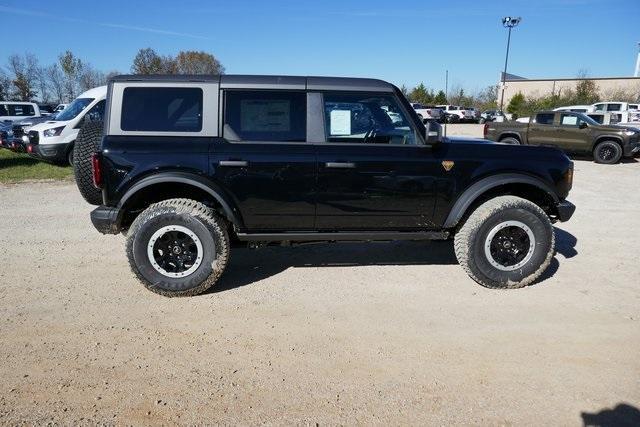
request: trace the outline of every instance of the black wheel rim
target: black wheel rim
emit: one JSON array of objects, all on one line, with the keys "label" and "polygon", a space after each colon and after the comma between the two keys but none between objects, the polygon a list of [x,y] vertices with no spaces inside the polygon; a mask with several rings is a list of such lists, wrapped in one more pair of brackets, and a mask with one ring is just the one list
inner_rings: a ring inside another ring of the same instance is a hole
[{"label": "black wheel rim", "polygon": [[153,246],[153,256],[156,263],[164,270],[169,273],[183,273],[192,268],[198,257],[198,251],[197,246],[194,240],[186,234],[180,231],[168,231],[157,239]]},{"label": "black wheel rim", "polygon": [[614,159],[616,155],[616,149],[610,145],[605,145],[599,148],[599,156],[601,160],[606,161],[610,161]]},{"label": "black wheel rim", "polygon": [[491,256],[495,262],[506,268],[515,266],[521,263],[527,256],[531,247],[531,242],[529,236],[525,230],[517,226],[508,226],[498,231],[493,237],[490,242],[489,248]]}]

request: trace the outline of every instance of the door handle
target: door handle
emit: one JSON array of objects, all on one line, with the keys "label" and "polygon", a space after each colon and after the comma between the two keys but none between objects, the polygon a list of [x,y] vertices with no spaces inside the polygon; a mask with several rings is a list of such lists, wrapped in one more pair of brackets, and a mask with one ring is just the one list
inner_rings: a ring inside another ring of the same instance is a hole
[{"label": "door handle", "polygon": [[248,161],[240,160],[222,160],[218,162],[219,166],[236,167],[247,167],[248,165]]},{"label": "door handle", "polygon": [[326,162],[325,165],[326,168],[331,168],[348,169],[355,168],[355,163],[351,162]]}]

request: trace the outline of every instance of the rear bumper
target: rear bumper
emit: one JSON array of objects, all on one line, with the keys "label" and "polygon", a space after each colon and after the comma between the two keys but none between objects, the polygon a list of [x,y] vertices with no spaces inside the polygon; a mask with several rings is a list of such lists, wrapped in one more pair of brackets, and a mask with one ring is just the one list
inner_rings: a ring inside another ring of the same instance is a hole
[{"label": "rear bumper", "polygon": [[576,210],[576,206],[570,202],[565,200],[561,200],[556,206],[556,209],[558,213],[558,220],[562,222],[568,221],[572,216]]},{"label": "rear bumper", "polygon": [[119,219],[119,209],[105,206],[100,206],[93,210],[90,215],[94,227],[102,234],[116,234],[120,232]]}]

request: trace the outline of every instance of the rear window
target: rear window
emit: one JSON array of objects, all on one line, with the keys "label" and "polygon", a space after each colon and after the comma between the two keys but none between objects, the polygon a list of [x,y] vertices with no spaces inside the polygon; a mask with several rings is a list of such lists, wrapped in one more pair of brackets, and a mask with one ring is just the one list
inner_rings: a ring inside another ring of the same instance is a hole
[{"label": "rear window", "polygon": [[143,87],[129,87],[124,89],[121,116],[121,130],[126,131],[186,132],[200,132],[202,128],[203,94],[202,89],[198,88]]},{"label": "rear window", "polygon": [[0,116],[15,116],[19,117],[24,116],[35,116],[35,110],[33,106],[28,104],[22,105],[8,104],[0,105]]},{"label": "rear window", "polygon": [[556,116],[552,113],[542,113],[536,115],[536,123],[539,124],[548,125],[552,125],[554,120],[554,116]]}]

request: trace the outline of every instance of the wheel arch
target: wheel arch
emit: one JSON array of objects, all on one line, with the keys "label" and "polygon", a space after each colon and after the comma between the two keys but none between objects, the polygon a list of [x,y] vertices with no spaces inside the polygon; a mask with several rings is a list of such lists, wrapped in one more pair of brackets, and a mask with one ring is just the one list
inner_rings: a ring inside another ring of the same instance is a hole
[{"label": "wheel arch", "polygon": [[144,178],[129,188],[122,197],[118,205],[119,213],[118,222],[123,228],[127,228],[140,211],[154,203],[172,198],[189,198],[201,202],[215,209],[232,224],[239,228],[243,228],[243,222],[239,211],[233,202],[220,187],[206,178],[193,174],[181,172],[165,172]]},{"label": "wheel arch", "polygon": [[517,139],[518,139],[518,141],[522,142],[522,139],[519,133],[518,132],[514,132],[510,131],[512,132],[504,132],[500,134],[497,140],[499,142],[504,139],[509,137],[513,137]]},{"label": "wheel arch", "polygon": [[540,179],[529,175],[510,173],[496,175],[483,178],[468,187],[456,200],[444,223],[443,228],[453,228],[480,204],[489,199],[502,195],[512,195],[524,198],[538,205],[551,217],[556,216],[555,206],[559,201],[557,194],[550,186]]},{"label": "wheel arch", "polygon": [[591,148],[591,152],[594,152],[595,149],[598,144],[602,142],[609,141],[616,142],[624,151],[623,141],[621,137],[616,135],[612,135],[606,134],[607,135],[602,135],[597,137],[593,143]]}]

